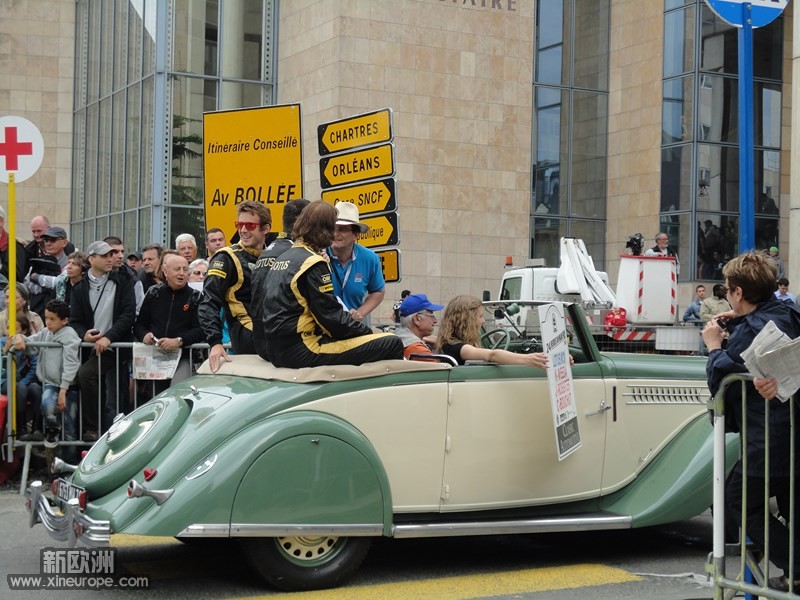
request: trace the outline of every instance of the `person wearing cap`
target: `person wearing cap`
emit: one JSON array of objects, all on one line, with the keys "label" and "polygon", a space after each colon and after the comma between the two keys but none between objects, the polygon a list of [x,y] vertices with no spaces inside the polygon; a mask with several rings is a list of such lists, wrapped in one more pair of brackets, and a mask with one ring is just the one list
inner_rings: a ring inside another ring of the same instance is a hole
[{"label": "person wearing cap", "polygon": [[132,251],[127,255],[126,260],[128,266],[132,269],[137,272],[137,277],[139,269],[142,267],[143,260],[141,252],[137,251]]},{"label": "person wearing cap", "polygon": [[375,252],[357,243],[358,235],[368,232],[369,226],[360,222],[358,208],[351,202],[340,202],[335,205],[338,212],[334,237],[330,246],[326,250],[333,278],[334,294],[354,319],[370,324],[369,314],[379,306],[384,297],[385,284],[379,258]]},{"label": "person wearing cap", "polygon": [[116,366],[115,352],[107,352],[113,342],[132,342],[132,330],[136,315],[134,280],[114,268],[116,250],[104,241],[100,240],[90,243],[86,252],[90,267],[85,277],[76,284],[72,291],[70,324],[83,342],[94,344],[93,351],[79,369],[77,378],[81,391],[81,408],[84,441],[95,441],[100,431],[108,427],[118,408],[116,385],[99,386],[99,372],[113,372]]},{"label": "person wearing cap", "polygon": [[212,256],[204,284],[203,295],[199,308],[199,316],[207,342],[211,348],[209,354],[209,368],[215,373],[224,361],[231,361],[223,345],[223,323],[227,323],[232,350],[236,354],[256,354],[253,339],[253,322],[249,311],[252,295],[252,269],[264,248],[265,240],[271,229],[272,219],[269,208],[260,202],[246,201],[237,205],[237,220],[235,224],[239,237],[238,243],[220,249]]},{"label": "person wearing cap", "polygon": [[776,246],[771,246],[769,249],[769,256],[771,260],[774,264],[776,268],[776,281],[786,276],[785,270],[785,266],[783,261],[779,255],[779,248]]},{"label": "person wearing cap", "polygon": [[387,333],[373,333],[369,327],[343,310],[333,294],[330,269],[321,255],[322,249],[329,245],[333,237],[337,213],[333,206],[321,201],[312,202],[302,211],[293,228],[296,243],[275,261],[266,276],[262,318],[266,355],[261,356],[277,367],[294,368],[350,364],[355,365],[387,359],[401,359],[403,355],[403,344],[397,336]]},{"label": "person wearing cap", "polygon": [[404,345],[404,357],[408,360],[411,354],[430,354],[431,350],[423,339],[432,336],[437,320],[434,311],[442,310],[445,306],[432,303],[425,294],[409,294],[399,306],[400,326],[396,328],[395,333],[402,341]]},{"label": "person wearing cap", "polygon": [[31,292],[31,304],[34,311],[43,316],[45,304],[55,298],[55,288],[58,277],[65,272],[68,260],[66,250],[68,242],[66,231],[61,227],[55,227],[51,226],[40,237],[44,248],[44,256],[30,259],[30,268],[25,280]]}]

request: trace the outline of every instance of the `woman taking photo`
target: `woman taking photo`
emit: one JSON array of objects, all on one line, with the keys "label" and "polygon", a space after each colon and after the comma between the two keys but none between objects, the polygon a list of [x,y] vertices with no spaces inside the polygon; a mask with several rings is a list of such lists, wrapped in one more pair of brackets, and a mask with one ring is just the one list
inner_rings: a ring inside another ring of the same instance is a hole
[{"label": "woman taking photo", "polygon": [[498,364],[534,366],[543,369],[547,369],[547,356],[543,353],[518,354],[504,350],[483,348],[480,343],[481,327],[485,321],[483,305],[479,299],[472,296],[463,295],[453,298],[446,308],[440,324],[436,348],[436,353],[451,355],[461,366],[468,360],[481,360]]}]

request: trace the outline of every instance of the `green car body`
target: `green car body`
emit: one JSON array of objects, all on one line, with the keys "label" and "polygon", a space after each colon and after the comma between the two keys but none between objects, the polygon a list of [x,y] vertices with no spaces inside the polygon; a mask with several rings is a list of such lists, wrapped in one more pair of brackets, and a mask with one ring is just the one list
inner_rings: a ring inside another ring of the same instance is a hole
[{"label": "green car body", "polygon": [[[240,538],[253,567],[270,583],[287,590],[337,586],[360,565],[372,537],[421,537],[641,527],[691,518],[710,507],[712,495],[712,429],[708,416],[704,358],[630,354],[600,354],[576,306],[570,306],[574,388],[583,447],[558,461],[546,372],[534,368],[483,364],[454,367],[439,362],[387,361],[368,365],[294,370],[276,369],[254,356],[236,357],[215,375],[207,371],[179,384],[120,420],[97,442],[66,481],[85,493],[85,507],[48,496],[37,482],[28,489],[32,524],[42,521],[55,538],[104,545],[112,532],[188,538]],[[731,464],[737,453],[736,439],[727,442]]]}]

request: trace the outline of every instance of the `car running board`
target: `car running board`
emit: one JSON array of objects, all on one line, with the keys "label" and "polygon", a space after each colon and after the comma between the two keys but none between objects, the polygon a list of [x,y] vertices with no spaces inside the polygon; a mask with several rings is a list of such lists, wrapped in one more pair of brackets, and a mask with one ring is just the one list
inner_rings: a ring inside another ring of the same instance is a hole
[{"label": "car running board", "polygon": [[632,517],[627,515],[614,515],[602,513],[590,513],[561,517],[495,521],[453,522],[420,523],[393,525],[393,538],[416,538],[485,535],[497,535],[531,533],[544,533],[599,530],[628,529],[632,528]]}]

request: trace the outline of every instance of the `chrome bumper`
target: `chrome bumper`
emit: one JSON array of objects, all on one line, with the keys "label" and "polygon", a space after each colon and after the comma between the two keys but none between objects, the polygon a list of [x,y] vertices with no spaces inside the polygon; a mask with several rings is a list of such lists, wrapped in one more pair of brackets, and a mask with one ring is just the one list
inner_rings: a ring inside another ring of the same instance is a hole
[{"label": "chrome bumper", "polygon": [[26,507],[29,512],[29,524],[31,528],[37,523],[42,523],[52,538],[68,543],[69,547],[75,546],[78,540],[88,546],[96,547],[101,546],[108,546],[110,541],[110,522],[91,519],[80,510],[77,500],[71,500],[65,505],[63,514],[57,513],[50,499],[45,495],[42,481],[34,481],[25,491]]}]

